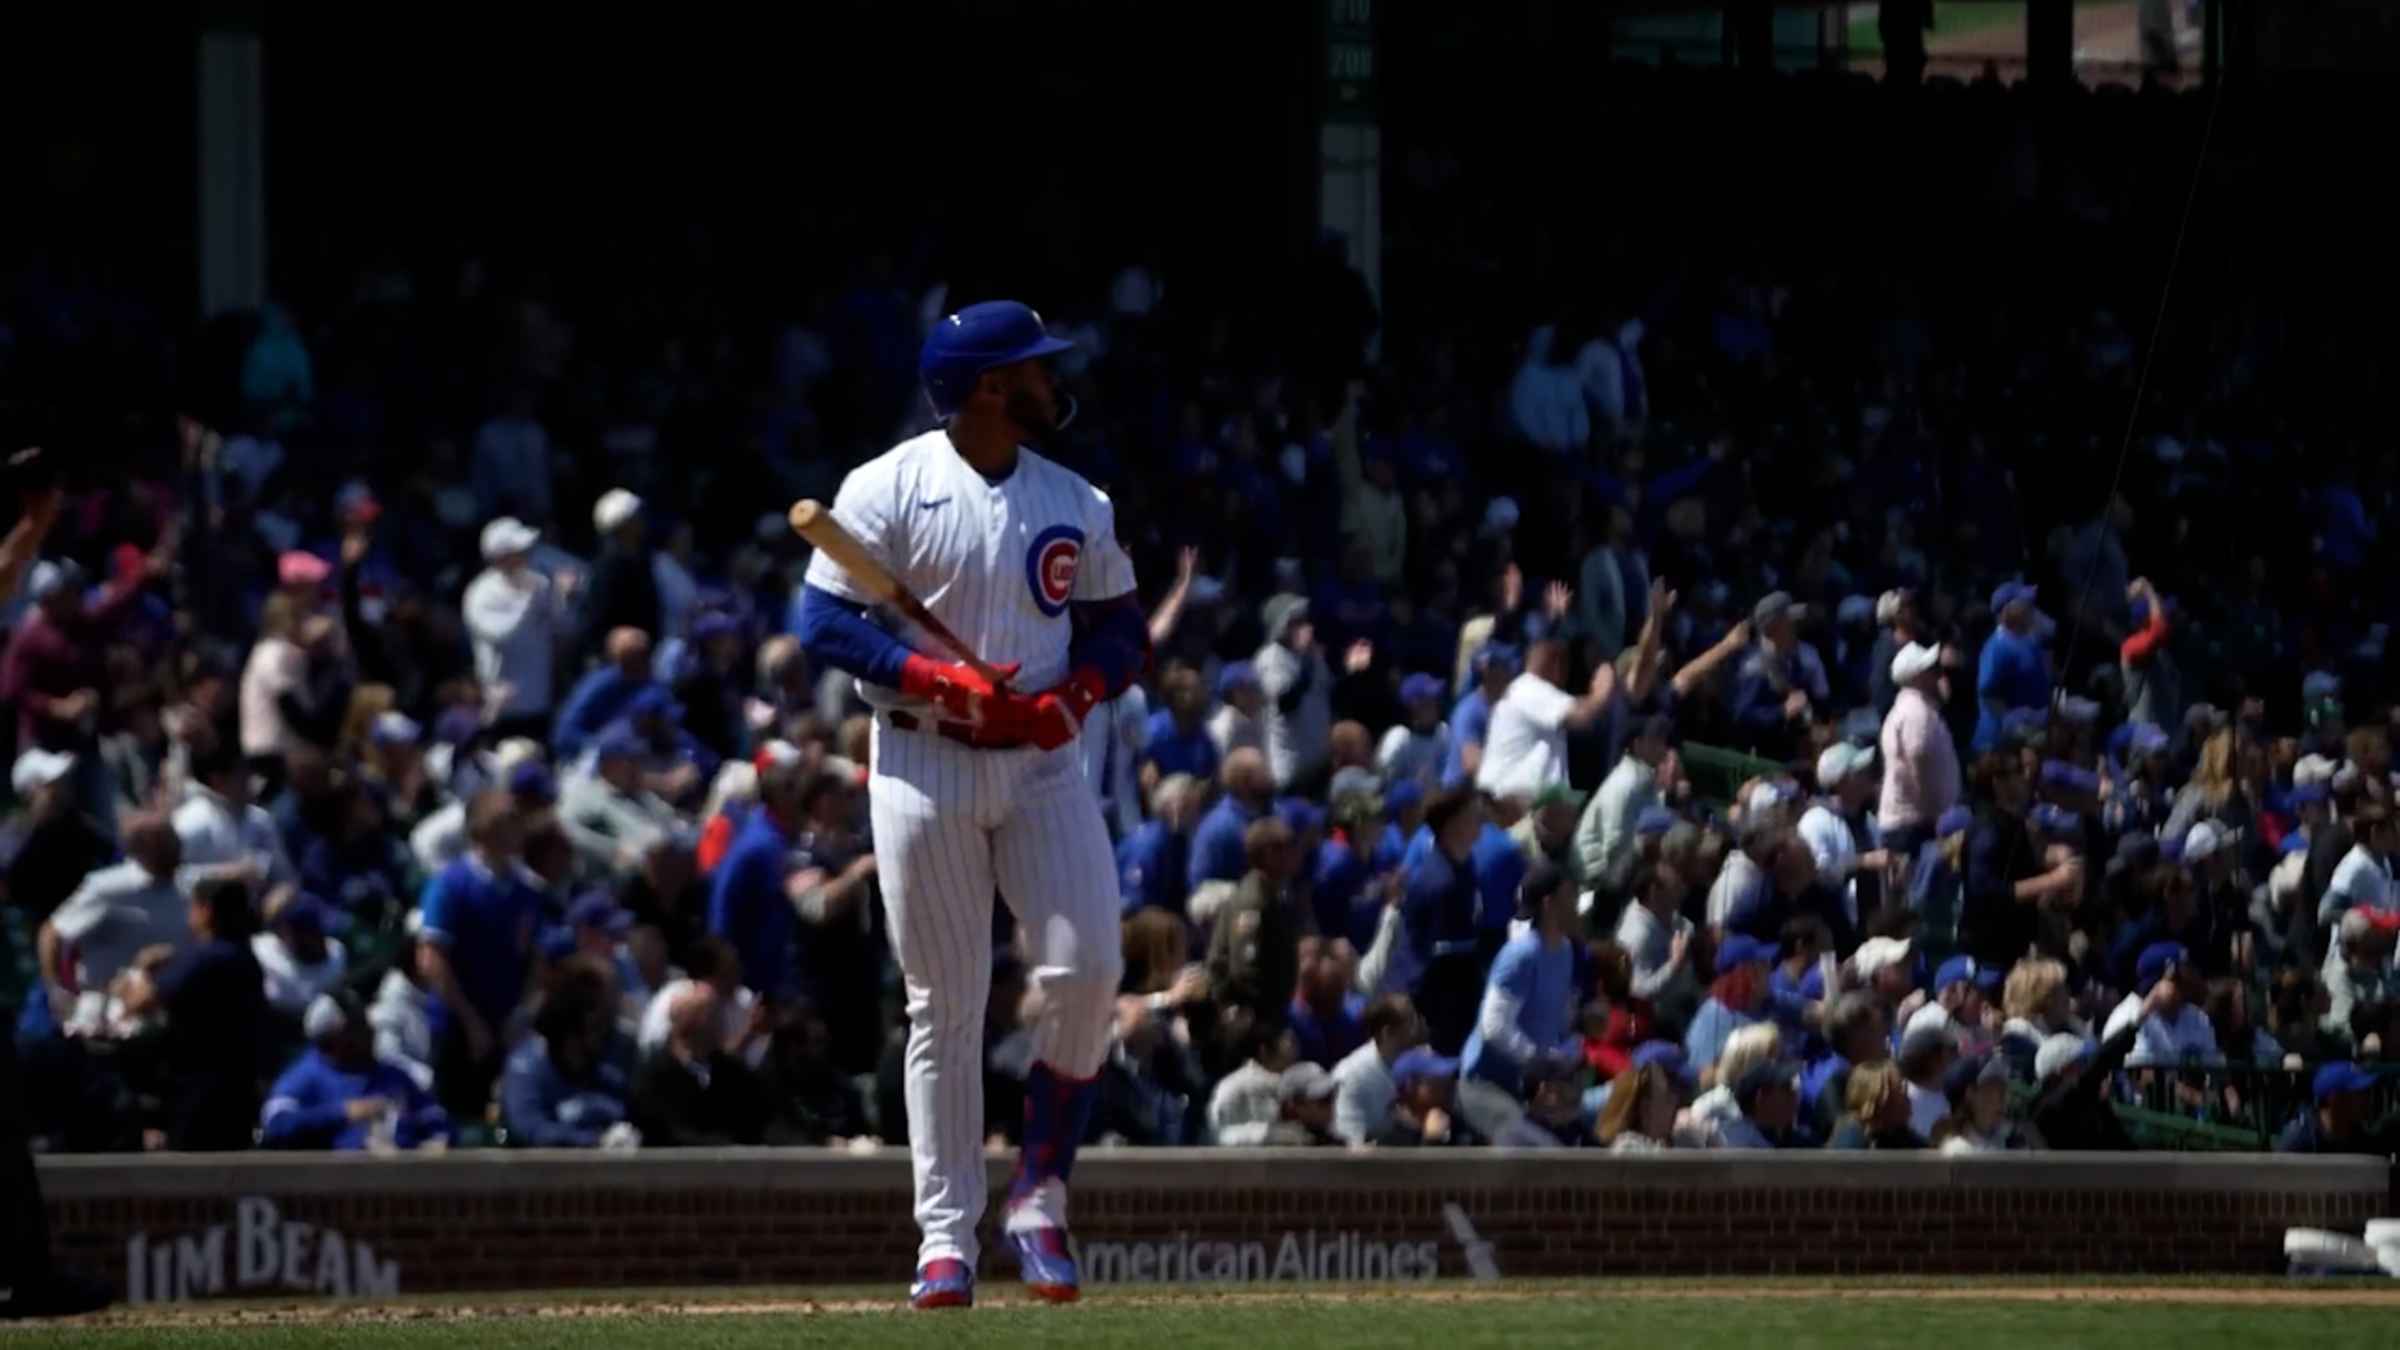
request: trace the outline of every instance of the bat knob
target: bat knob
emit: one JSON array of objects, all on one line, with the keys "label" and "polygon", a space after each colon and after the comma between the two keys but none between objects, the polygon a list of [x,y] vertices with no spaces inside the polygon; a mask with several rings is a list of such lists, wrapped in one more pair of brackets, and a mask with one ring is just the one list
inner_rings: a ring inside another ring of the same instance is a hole
[{"label": "bat knob", "polygon": [[788,522],[795,532],[805,535],[825,513],[825,508],[816,499],[803,499],[793,504],[788,513]]}]

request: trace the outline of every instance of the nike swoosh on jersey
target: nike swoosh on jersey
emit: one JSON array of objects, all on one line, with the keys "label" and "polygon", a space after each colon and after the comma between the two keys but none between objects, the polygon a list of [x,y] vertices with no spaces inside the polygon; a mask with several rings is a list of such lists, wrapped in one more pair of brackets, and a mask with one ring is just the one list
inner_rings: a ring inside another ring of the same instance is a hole
[{"label": "nike swoosh on jersey", "polygon": [[951,500],[948,496],[943,498],[927,500],[921,499],[917,504],[920,509],[927,510],[936,508],[946,504]]}]

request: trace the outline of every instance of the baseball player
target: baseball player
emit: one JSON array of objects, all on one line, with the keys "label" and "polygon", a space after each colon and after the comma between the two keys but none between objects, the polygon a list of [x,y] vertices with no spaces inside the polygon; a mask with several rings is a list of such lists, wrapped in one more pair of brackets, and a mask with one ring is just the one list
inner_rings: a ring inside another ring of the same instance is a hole
[{"label": "baseball player", "polygon": [[911,1018],[904,1077],[921,1244],[911,1303],[920,1308],[970,1305],[985,1195],[981,1036],[991,968],[990,910],[996,890],[1029,934],[1042,1003],[1027,1086],[1022,1152],[1002,1227],[1033,1293],[1052,1302],[1076,1299],[1079,1281],[1066,1239],[1066,1183],[1092,1107],[1122,965],[1111,842],[1077,748],[1081,725],[1095,706],[1124,692],[1148,661],[1149,639],[1108,498],[1073,472],[1023,446],[1058,430],[1063,400],[1043,359],[1068,348],[1023,304],[989,301],[940,319],[921,351],[920,372],[940,425],[850,472],[839,489],[832,517],[1003,678],[998,684],[949,659],[915,625],[879,606],[827,555],[811,560],[799,618],[800,638],[811,657],[850,673],[876,711],[869,790],[875,854]]}]

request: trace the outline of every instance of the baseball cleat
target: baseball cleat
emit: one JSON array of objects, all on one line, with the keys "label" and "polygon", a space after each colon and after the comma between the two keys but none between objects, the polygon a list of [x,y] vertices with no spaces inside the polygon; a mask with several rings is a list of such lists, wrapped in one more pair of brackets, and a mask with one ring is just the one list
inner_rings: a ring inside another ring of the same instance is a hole
[{"label": "baseball cleat", "polygon": [[1074,1259],[1069,1250],[1065,1230],[1057,1227],[1044,1227],[1006,1233],[1007,1239],[1019,1258],[1022,1279],[1030,1292],[1040,1299],[1054,1303],[1069,1303],[1079,1300],[1079,1278]]},{"label": "baseball cleat", "polygon": [[973,1275],[964,1262],[955,1258],[938,1258],[920,1266],[910,1292],[910,1305],[917,1310],[972,1306],[973,1301]]}]

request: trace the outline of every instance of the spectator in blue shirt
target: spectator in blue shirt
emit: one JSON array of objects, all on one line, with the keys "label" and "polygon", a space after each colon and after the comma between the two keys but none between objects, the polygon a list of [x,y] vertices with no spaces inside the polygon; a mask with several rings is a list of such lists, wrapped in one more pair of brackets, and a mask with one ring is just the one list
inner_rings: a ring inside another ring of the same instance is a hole
[{"label": "spectator in blue shirt", "polygon": [[543,898],[521,867],[523,827],[516,802],[507,794],[488,790],[475,796],[466,813],[470,850],[428,882],[420,904],[421,924],[416,960],[424,985],[435,995],[429,1008],[438,1092],[454,1118],[480,1119],[500,1064],[501,1034],[526,994]]},{"label": "spectator in blue shirt", "polygon": [[604,647],[605,662],[584,675],[570,691],[554,722],[551,744],[556,761],[564,765],[576,757],[602,729],[621,716],[644,690],[655,688],[652,678],[652,642],[649,634],[637,627],[619,627],[609,632]]},{"label": "spectator in blue shirt", "polygon": [[1210,881],[1238,882],[1247,869],[1243,839],[1248,826],[1266,814],[1273,800],[1273,781],[1263,752],[1244,747],[1227,754],[1222,771],[1223,794],[1197,825],[1191,846],[1188,881],[1191,891]]},{"label": "spectator in blue shirt", "polygon": [[1447,724],[1450,735],[1450,750],[1441,776],[1445,787],[1474,781],[1480,769],[1483,746],[1489,731],[1492,711],[1518,672],[1519,654],[1508,644],[1488,643],[1476,651],[1469,664],[1475,682],[1453,706]]},{"label": "spectator in blue shirt", "polygon": [[1318,847],[1311,873],[1311,895],[1318,931],[1328,939],[1346,938],[1358,952],[1369,949],[1390,891],[1386,883],[1392,869],[1380,863],[1377,855],[1385,833],[1384,802],[1372,793],[1356,792],[1338,797],[1331,810],[1332,830]]},{"label": "spectator in blue shirt", "polygon": [[510,1054],[501,1089],[503,1118],[513,1144],[534,1147],[597,1147],[628,1118],[633,1046],[617,1029],[617,983],[609,964],[586,953],[565,962],[535,1024],[535,1032]]},{"label": "spectator in blue shirt", "polygon": [[1487,978],[1474,1030],[1465,1044],[1459,1099],[1462,1111],[1478,1132],[1494,1138],[1521,1119],[1532,1082],[1581,1065],[1579,1038],[1571,1034],[1578,1001],[1570,930],[1575,924],[1575,887],[1564,869],[1546,860],[1534,865],[1523,878],[1514,912],[1528,924],[1502,947]]},{"label": "spectator in blue shirt", "polygon": [[1183,915],[1188,894],[1191,838],[1204,796],[1200,781],[1178,772],[1159,781],[1149,794],[1150,818],[1119,842],[1116,850],[1122,911],[1125,915],[1148,906]]},{"label": "spectator in blue shirt", "polygon": [[2048,708],[2052,685],[2047,658],[2034,626],[2035,587],[2013,580],[1998,587],[1990,599],[1997,626],[1983,647],[1978,664],[1977,688],[1980,712],[1970,749],[1978,753],[1994,748],[2001,741],[2003,720],[2011,710]]},{"label": "spectator in blue shirt", "polygon": [[1487,803],[1479,833],[1469,858],[1478,896],[1477,925],[1483,933],[1487,952],[1505,940],[1510,920],[1517,916],[1519,884],[1527,874],[1527,856],[1507,829],[1524,813],[1521,798]]},{"label": "spectator in blue shirt", "polygon": [[663,688],[653,684],[637,693],[628,704],[624,718],[650,750],[643,762],[643,786],[681,809],[696,807],[718,767],[719,758],[681,725],[682,706]]},{"label": "spectator in blue shirt", "polygon": [[1333,938],[1308,937],[1300,940],[1298,984],[1287,1011],[1287,1026],[1296,1040],[1300,1058],[1330,1070],[1368,1040],[1363,1020],[1366,999],[1352,988],[1352,956],[1339,950]]},{"label": "spectator in blue shirt", "polygon": [[1773,758],[1792,758],[1812,720],[1833,715],[1825,667],[1815,647],[1797,637],[1797,620],[1806,612],[1786,592],[1769,593],[1753,607],[1752,624],[1758,640],[1741,660],[1728,709],[1744,746]]},{"label": "spectator in blue shirt", "polygon": [[406,1071],[377,1057],[365,1006],[347,991],[321,995],[308,1007],[302,1026],[311,1044],[274,1082],[261,1112],[261,1144],[271,1148],[359,1151],[380,1144],[407,1150],[450,1138],[448,1113]]},{"label": "spectator in blue shirt", "polygon": [[743,986],[768,993],[786,988],[797,976],[797,896],[792,893],[796,874],[790,856],[804,822],[803,798],[810,773],[800,761],[770,763],[759,771],[757,806],[748,814],[727,854],[713,872],[707,919],[708,931],[730,942],[741,956]]},{"label": "spectator in blue shirt", "polygon": [[1204,783],[1215,780],[1220,766],[1220,753],[1205,724],[1210,699],[1197,671],[1185,666],[1176,666],[1167,671],[1160,681],[1160,695],[1164,706],[1148,717],[1137,765],[1145,786],[1171,775],[1184,774]]},{"label": "spectator in blue shirt", "polygon": [[1463,1046],[1473,1024],[1482,993],[1483,965],[1478,958],[1477,891],[1470,859],[1483,825],[1481,802],[1472,789],[1460,787],[1437,793],[1426,807],[1427,848],[1413,851],[1404,875],[1401,920],[1404,939],[1385,984],[1408,993],[1425,1018],[1433,1047],[1448,1055]]},{"label": "spectator in blue shirt", "polygon": [[1777,952],[1773,945],[1739,932],[1728,932],[1719,944],[1715,964],[1717,978],[1686,1034],[1685,1046],[1689,1063],[1705,1076],[1713,1073],[1715,1063],[1726,1041],[1734,1031],[1759,1021],[1769,992],[1768,977]]}]

